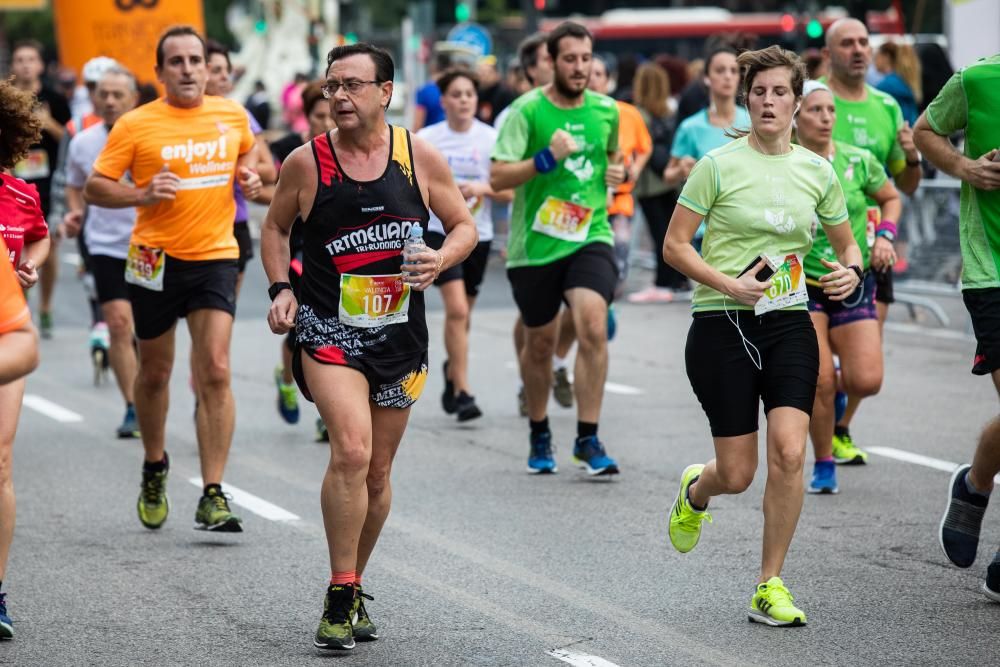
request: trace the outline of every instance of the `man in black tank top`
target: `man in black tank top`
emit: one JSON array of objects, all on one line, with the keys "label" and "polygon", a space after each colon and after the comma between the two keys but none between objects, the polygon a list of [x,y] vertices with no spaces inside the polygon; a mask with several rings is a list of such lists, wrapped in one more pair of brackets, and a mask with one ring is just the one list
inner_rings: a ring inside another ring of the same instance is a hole
[{"label": "man in black tank top", "polygon": [[[446,161],[430,144],[386,123],[385,115],[393,90],[393,63],[388,53],[366,43],[334,48],[329,54],[324,92],[338,128],[295,150],[283,164],[275,194],[261,230],[261,257],[271,285],[268,323],[274,333],[283,334],[295,325],[298,334],[293,359],[296,380],[305,397],[315,403],[329,430],[331,458],[322,487],[321,500],[332,575],[314,645],[324,649],[351,649],[357,640],[376,640],[378,632],[365,611],[361,576],[390,508],[389,471],[408,419],[409,409],[422,392],[427,372],[427,339],[423,293],[443,270],[462,262],[478,242],[475,226]],[[440,251],[428,249],[402,264],[402,246],[414,225],[427,226],[429,201],[448,234]],[[288,285],[290,226],[299,214],[304,237],[303,274],[298,302]]]}]

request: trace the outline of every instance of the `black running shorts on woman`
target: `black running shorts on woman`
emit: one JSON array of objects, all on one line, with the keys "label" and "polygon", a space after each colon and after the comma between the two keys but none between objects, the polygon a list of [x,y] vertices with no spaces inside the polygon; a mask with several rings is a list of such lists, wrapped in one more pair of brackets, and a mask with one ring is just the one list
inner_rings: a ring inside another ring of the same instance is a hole
[{"label": "black running shorts on woman", "polygon": [[[793,407],[811,415],[819,369],[818,341],[808,312],[803,311],[773,311],[757,318],[752,311],[729,311],[728,319],[724,310],[695,313],[686,344],[686,368],[691,385],[709,420],[713,437],[732,437],[758,432],[759,401],[763,400],[765,413],[777,407]],[[759,350],[761,365],[760,371],[751,358],[733,321],[737,321],[745,338]]]},{"label": "black running shorts on woman", "polygon": [[302,226],[304,246],[299,308],[296,319],[296,351],[293,357],[293,374],[306,399],[313,400],[303,374],[301,353],[307,354],[318,363],[350,367],[362,373],[369,382],[371,401],[382,407],[408,408],[420,396],[426,379],[428,336],[424,311],[424,295],[401,282],[402,246],[414,223],[426,227],[429,216],[416,180],[409,133],[403,128],[390,126],[389,160],[383,175],[374,181],[359,182],[352,179],[342,170],[328,133],[314,138],[311,143],[318,170],[318,185],[314,206]]}]

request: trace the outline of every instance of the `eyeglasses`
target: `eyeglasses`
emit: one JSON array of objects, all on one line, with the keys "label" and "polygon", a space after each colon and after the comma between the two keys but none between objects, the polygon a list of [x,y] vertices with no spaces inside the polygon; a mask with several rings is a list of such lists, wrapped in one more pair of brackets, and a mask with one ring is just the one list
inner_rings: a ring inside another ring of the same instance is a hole
[{"label": "eyeglasses", "polygon": [[348,95],[356,95],[361,92],[362,88],[366,85],[371,84],[379,84],[380,82],[376,80],[365,81],[359,80],[349,80],[342,82],[329,80],[321,88],[324,98],[330,99],[336,94],[339,89],[343,87],[346,91]]}]

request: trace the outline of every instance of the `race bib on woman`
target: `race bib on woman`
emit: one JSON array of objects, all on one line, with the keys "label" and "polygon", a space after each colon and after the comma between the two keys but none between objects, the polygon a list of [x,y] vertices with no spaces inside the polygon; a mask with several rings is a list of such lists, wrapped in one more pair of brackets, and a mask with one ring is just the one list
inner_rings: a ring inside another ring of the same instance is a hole
[{"label": "race bib on woman", "polygon": [[408,322],[408,306],[410,294],[410,286],[403,282],[402,274],[380,275],[364,275],[342,274],[340,287],[339,318],[342,323],[359,328],[373,328],[393,324],[399,324]]},{"label": "race bib on woman", "polygon": [[807,302],[808,296],[805,277],[799,257],[794,254],[789,254],[783,259],[779,257],[770,257],[771,262],[778,267],[771,279],[771,286],[755,304],[754,311],[758,316],[768,312]]}]

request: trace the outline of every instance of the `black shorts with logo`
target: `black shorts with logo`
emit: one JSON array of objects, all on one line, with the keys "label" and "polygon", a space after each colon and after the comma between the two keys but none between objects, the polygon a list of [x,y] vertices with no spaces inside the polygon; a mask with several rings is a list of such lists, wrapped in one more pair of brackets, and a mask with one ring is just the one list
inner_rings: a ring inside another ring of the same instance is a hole
[{"label": "black shorts with logo", "polygon": [[[686,369],[691,385],[709,420],[713,437],[733,437],[758,432],[759,401],[764,403],[765,414],[777,407],[792,407],[811,415],[819,371],[819,351],[815,330],[807,310],[773,311],[758,317],[751,311],[730,311],[695,312],[686,343]],[[752,348],[744,343],[739,330],[759,350],[761,370],[751,358]]]},{"label": "black shorts with logo", "polygon": [[977,341],[977,345],[971,373],[978,375],[986,375],[1000,369],[1000,288],[982,288],[980,289],[965,289],[962,293],[966,307],[971,317],[973,329]]},{"label": "black shorts with logo", "polygon": [[235,291],[238,274],[238,263],[235,259],[225,260],[185,261],[166,255],[165,260],[163,290],[157,291],[127,283],[129,301],[132,305],[136,336],[144,340],[156,338],[170,330],[178,320],[192,311],[200,309],[212,309],[224,311],[234,317],[236,305]]},{"label": "black shorts with logo", "polygon": [[117,299],[129,299],[128,285],[125,281],[125,274],[126,260],[102,255],[90,255],[88,259],[88,266],[94,277],[98,301],[102,304]]},{"label": "black shorts with logo", "polygon": [[234,237],[236,238],[239,248],[238,270],[242,275],[248,263],[254,256],[253,242],[250,233],[247,221],[236,221],[234,224]]},{"label": "black shorts with logo", "polygon": [[574,288],[586,288],[598,292],[608,304],[612,302],[618,279],[617,262],[613,247],[607,243],[595,242],[583,246],[572,254],[545,265],[509,268],[507,272],[514,298],[526,327],[539,327],[550,323],[558,314],[561,306],[565,301],[565,291]]},{"label": "black shorts with logo", "polygon": [[[486,271],[492,241],[480,241],[467,258],[460,263],[441,272],[433,284],[438,287],[450,281],[463,279],[466,294],[471,297],[477,297]],[[425,235],[426,244],[431,248],[440,251],[445,239],[445,235],[435,232],[428,231]]]}]

